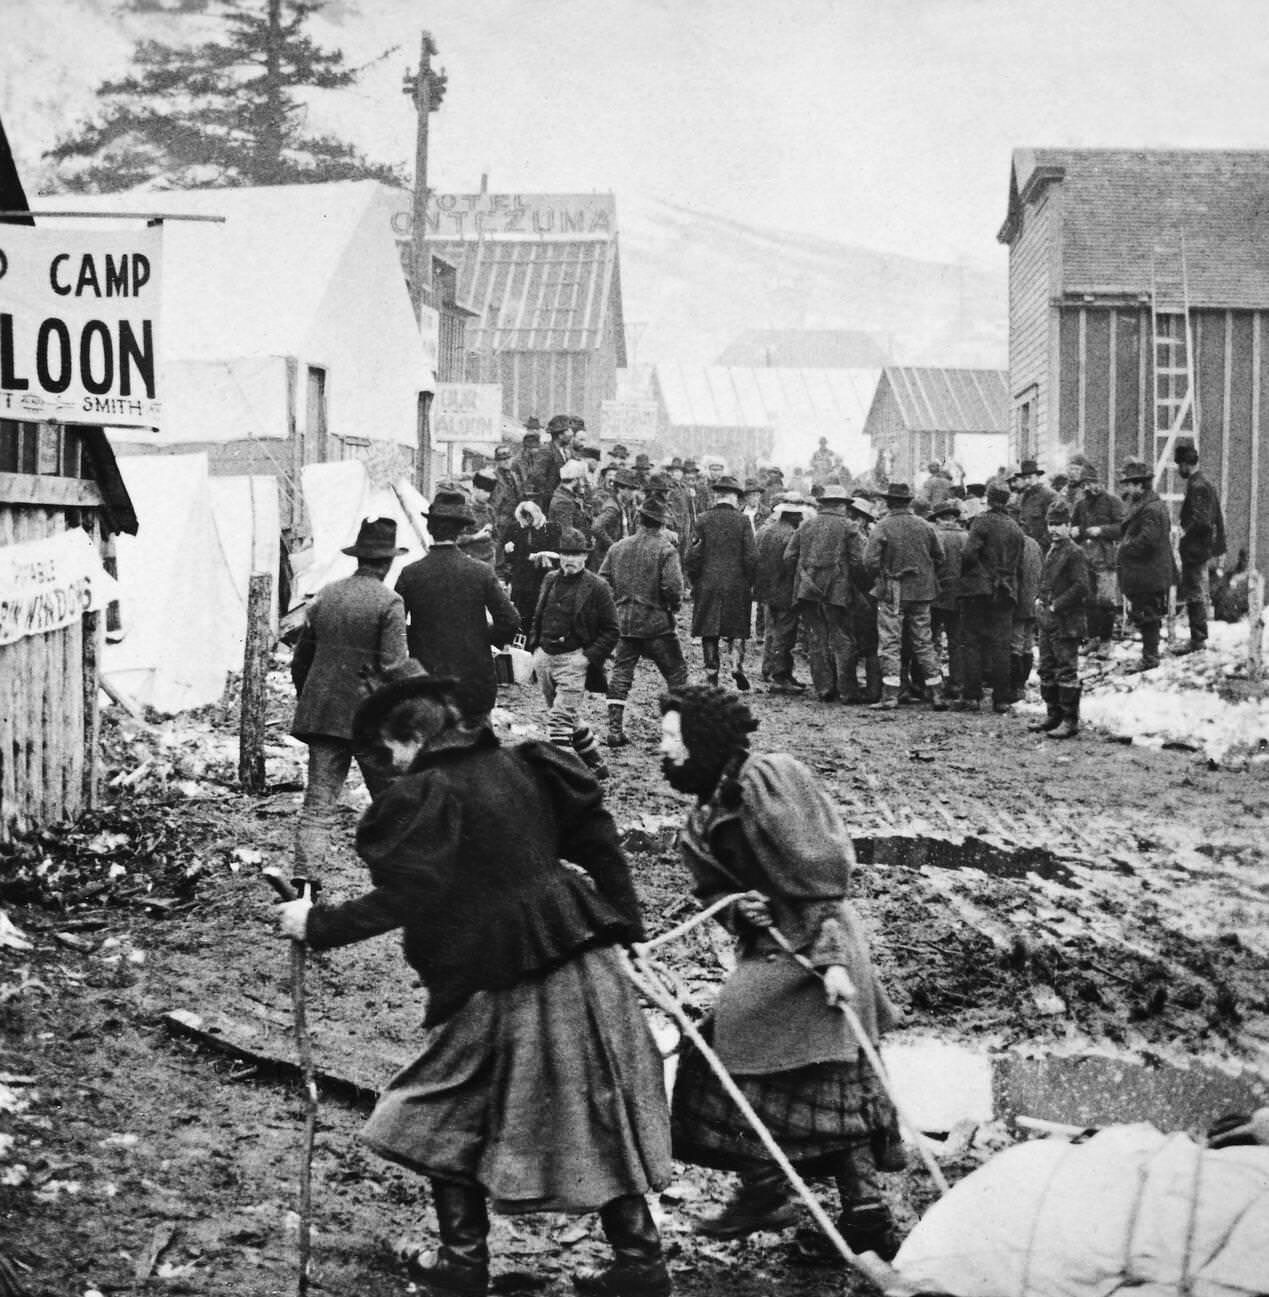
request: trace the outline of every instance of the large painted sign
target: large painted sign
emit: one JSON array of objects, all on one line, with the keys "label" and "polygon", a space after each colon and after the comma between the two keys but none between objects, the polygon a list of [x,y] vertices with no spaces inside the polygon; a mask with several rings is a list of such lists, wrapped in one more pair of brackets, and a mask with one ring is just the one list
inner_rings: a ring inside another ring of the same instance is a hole
[{"label": "large painted sign", "polygon": [[161,230],[57,230],[0,224],[0,417],[21,420],[158,427],[161,419],[158,378]]},{"label": "large painted sign", "polygon": [[500,384],[474,384],[438,383],[431,409],[432,438],[435,443],[469,442],[474,444],[494,443],[500,440],[502,423],[502,388]]},{"label": "large painted sign", "polygon": [[[615,197],[611,194],[558,195],[477,193],[473,194],[434,193],[429,195],[426,213],[426,237],[441,240],[517,237],[540,239],[611,238],[616,232]],[[392,227],[399,240],[411,238],[413,219],[411,209],[405,205],[392,215]]]}]

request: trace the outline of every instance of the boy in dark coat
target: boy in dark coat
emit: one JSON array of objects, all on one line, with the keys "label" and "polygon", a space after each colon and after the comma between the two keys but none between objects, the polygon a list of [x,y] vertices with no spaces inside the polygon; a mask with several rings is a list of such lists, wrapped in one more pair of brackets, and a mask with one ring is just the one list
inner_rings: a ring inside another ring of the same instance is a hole
[{"label": "boy in dark coat", "polygon": [[713,504],[698,517],[694,537],[685,562],[686,575],[692,583],[694,598],[691,634],[701,638],[707,683],[718,684],[721,666],[719,641],[726,639],[732,676],[738,689],[747,690],[750,684],[744,670],[745,648],[750,634],[752,587],[756,572],[757,554],[753,528],[739,510],[742,487],[734,477],[721,476],[712,483]]},{"label": "boy in dark coat", "polygon": [[592,545],[588,537],[576,529],[562,532],[558,545],[560,569],[544,578],[526,646],[534,653],[534,667],[548,707],[548,734],[551,741],[564,749],[571,748],[600,780],[609,776],[594,733],[580,718],[587,691],[606,692],[595,677],[602,674],[603,665],[620,640],[615,602],[608,584],[585,566]]},{"label": "boy in dark coat", "polygon": [[1142,660],[1128,671],[1135,674],[1158,667],[1161,624],[1167,611],[1168,593],[1173,581],[1173,560],[1171,546],[1171,524],[1167,506],[1152,488],[1153,470],[1140,459],[1127,459],[1120,473],[1128,506],[1117,557],[1120,587],[1129,604],[1130,616],[1140,630],[1142,641]]},{"label": "boy in dark coat", "polygon": [[407,551],[396,546],[396,522],[388,518],[363,520],[355,543],[341,551],[359,560],[356,573],[322,588],[310,605],[292,658],[291,673],[298,697],[291,733],[309,746],[308,778],[295,836],[295,868],[302,876],[320,880],[327,846],[332,835],[334,808],[354,758],[373,798],[386,787],[391,777],[357,750],[353,741],[353,720],[358,707],[385,674],[400,666],[407,658],[405,613],[400,596],[386,589],[383,583],[395,557]]},{"label": "boy in dark coat", "polygon": [[1089,559],[1073,538],[1071,510],[1064,500],[1057,498],[1050,506],[1045,519],[1051,542],[1042,566],[1036,608],[1039,627],[1041,696],[1048,710],[1045,719],[1028,726],[1034,732],[1048,733],[1053,738],[1070,738],[1078,732],[1081,689],[1079,674],[1079,647],[1087,631],[1086,609],[1094,594]]},{"label": "boy in dark coat", "polygon": [[497,687],[491,648],[507,645],[520,627],[520,618],[490,565],[470,558],[457,547],[458,538],[475,521],[462,492],[438,490],[426,517],[433,544],[426,555],[403,569],[395,587],[403,600],[409,621],[408,640],[410,656],[422,663],[428,671],[457,678],[456,699],[470,723],[483,723],[494,705]]}]

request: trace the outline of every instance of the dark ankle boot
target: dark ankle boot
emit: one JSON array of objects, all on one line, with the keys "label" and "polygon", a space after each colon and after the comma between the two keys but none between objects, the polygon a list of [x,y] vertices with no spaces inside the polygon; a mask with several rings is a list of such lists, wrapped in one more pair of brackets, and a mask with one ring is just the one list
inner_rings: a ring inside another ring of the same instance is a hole
[{"label": "dark ankle boot", "polygon": [[600,1209],[600,1221],[614,1254],[613,1262],[607,1268],[578,1272],[573,1279],[574,1289],[585,1297],[669,1297],[672,1285],[663,1255],[659,1233],[645,1199],[640,1195],[627,1195],[613,1200]]},{"label": "dark ankle boot", "polygon": [[1031,722],[1028,726],[1029,731],[1035,733],[1048,733],[1058,728],[1063,719],[1063,712],[1059,697],[1059,689],[1055,684],[1045,684],[1041,685],[1041,698],[1045,702],[1047,715],[1044,719]]},{"label": "dark ankle boot", "polygon": [[797,1218],[791,1190],[783,1173],[778,1167],[771,1166],[743,1173],[737,1191],[719,1214],[697,1221],[696,1232],[712,1237],[727,1239],[743,1237],[759,1231],[779,1231],[795,1223]]},{"label": "dark ankle boot", "polygon": [[607,745],[614,748],[627,745],[630,741],[624,731],[624,701],[616,701],[610,700],[607,705],[608,724]]},{"label": "dark ankle boot", "polygon": [[1050,737],[1058,740],[1075,736],[1079,729],[1079,714],[1081,691],[1079,686],[1063,687],[1059,690],[1061,713],[1061,723],[1051,731]]},{"label": "dark ankle boot", "polygon": [[838,1218],[838,1228],[848,1246],[855,1253],[873,1252],[884,1261],[892,1260],[899,1248],[899,1238],[891,1212],[879,1198],[855,1203]]},{"label": "dark ankle boot", "polygon": [[489,1221],[486,1198],[480,1189],[432,1179],[430,1183],[441,1245],[435,1252],[422,1253],[406,1261],[406,1265],[410,1278],[427,1289],[444,1295],[457,1294],[461,1297],[483,1297],[488,1292],[489,1270],[488,1231]]}]

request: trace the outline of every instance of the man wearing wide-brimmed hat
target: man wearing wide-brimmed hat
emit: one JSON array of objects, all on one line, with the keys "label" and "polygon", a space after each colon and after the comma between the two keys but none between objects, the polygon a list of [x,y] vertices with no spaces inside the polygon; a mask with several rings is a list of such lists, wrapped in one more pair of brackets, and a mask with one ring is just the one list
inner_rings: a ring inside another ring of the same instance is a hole
[{"label": "man wearing wide-brimmed hat", "polygon": [[639,506],[640,527],[636,535],[617,541],[604,557],[598,574],[612,586],[620,635],[612,666],[607,694],[609,747],[623,747],[628,741],[624,728],[625,707],[639,661],[647,657],[657,668],[671,690],[687,685],[688,673],[674,620],[682,602],[684,584],[678,550],[664,529],[669,514],[663,501],[652,495]]},{"label": "man wearing wide-brimmed hat", "polygon": [[1124,518],[1124,505],[1119,496],[1102,485],[1096,465],[1086,460],[1080,468],[1080,489],[1072,510],[1072,536],[1081,546],[1089,561],[1094,589],[1087,608],[1088,654],[1094,658],[1108,655],[1113,637],[1116,614],[1121,601],[1117,571],[1117,550]]},{"label": "man wearing wide-brimmed hat", "polygon": [[457,546],[458,538],[475,521],[464,495],[459,491],[439,489],[430,505],[426,523],[433,543],[426,556],[403,569],[396,586],[404,601],[409,620],[408,639],[410,654],[434,674],[456,677],[455,697],[466,718],[473,724],[486,720],[496,698],[497,685],[491,648],[505,646],[520,628],[520,618],[490,565],[467,557]]},{"label": "man wearing wide-brimmed hat", "polygon": [[636,495],[639,489],[639,480],[634,471],[623,467],[614,474],[612,480],[612,494],[600,507],[589,527],[589,531],[595,543],[589,564],[592,571],[597,571],[610,547],[619,540],[634,535],[638,527]]},{"label": "man wearing wide-brimmed hat", "polygon": [[1049,539],[1046,522],[1047,509],[1057,493],[1043,481],[1044,471],[1034,458],[1022,459],[1017,476],[1018,490],[1019,524],[1025,533],[1038,542],[1043,550],[1047,548]]},{"label": "man wearing wide-brimmed hat", "polygon": [[707,683],[717,685],[721,668],[720,641],[726,639],[731,675],[738,689],[747,690],[750,684],[744,670],[745,647],[750,634],[752,589],[757,557],[753,530],[738,509],[742,486],[733,476],[720,476],[712,484],[713,505],[699,516],[685,566],[694,591],[692,634],[701,638]]},{"label": "man wearing wide-brimmed hat", "polygon": [[355,542],[341,551],[359,561],[355,574],[322,587],[308,607],[305,624],[296,643],[290,671],[299,696],[291,733],[308,744],[308,779],[294,839],[296,872],[309,879],[320,879],[333,827],[334,809],[354,758],[373,797],[385,788],[391,777],[360,754],[353,743],[353,720],[358,707],[383,676],[407,660],[406,614],[400,597],[383,585],[394,558],[407,551],[397,545],[395,519],[364,519]]},{"label": "man wearing wide-brimmed hat", "polygon": [[891,483],[883,493],[889,513],[874,527],[868,539],[865,561],[877,600],[878,631],[883,687],[882,698],[870,706],[883,710],[898,707],[901,682],[902,647],[905,629],[910,639],[912,657],[931,693],[936,710],[945,707],[941,666],[933,648],[930,607],[938,592],[945,561],[941,539],[932,524],[912,513],[913,492],[907,483]]},{"label": "man wearing wide-brimmed hat", "polygon": [[1139,663],[1128,669],[1132,674],[1158,667],[1160,633],[1174,574],[1171,544],[1171,522],[1167,506],[1153,489],[1153,470],[1145,461],[1130,457],[1123,465],[1119,475],[1128,509],[1123,525],[1117,559],[1120,588],[1129,605],[1130,617],[1140,630],[1142,641],[1142,655]]},{"label": "man wearing wide-brimmed hat", "polygon": [[965,680],[962,697],[954,705],[956,710],[981,711],[984,676],[989,679],[993,693],[993,710],[999,714],[1008,712],[1012,696],[1010,650],[1014,609],[1017,603],[1025,534],[1007,511],[1010,501],[1009,488],[994,482],[986,490],[987,511],[972,519],[963,553],[960,601]]}]

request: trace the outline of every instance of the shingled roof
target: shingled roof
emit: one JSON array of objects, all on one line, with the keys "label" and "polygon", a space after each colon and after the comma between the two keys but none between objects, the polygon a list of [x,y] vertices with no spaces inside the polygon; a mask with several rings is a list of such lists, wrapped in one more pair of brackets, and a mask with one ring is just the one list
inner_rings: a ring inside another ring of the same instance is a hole
[{"label": "shingled roof", "polygon": [[1061,185],[1061,293],[1135,297],[1150,292],[1152,254],[1156,246],[1176,249],[1183,235],[1191,305],[1230,308],[1269,307],[1269,152],[1217,150],[1166,151],[1094,149],[1019,149],[1013,153],[1008,215],[998,238],[1011,244],[1021,229],[1025,205],[1050,184]]},{"label": "shingled roof", "polygon": [[881,401],[887,388],[893,393],[903,425],[909,431],[965,433],[1003,433],[1009,429],[1009,403],[1006,372],[994,370],[888,367],[884,371],[874,404]]},{"label": "shingled roof", "polygon": [[615,333],[618,367],[626,364],[617,242],[611,239],[539,240],[486,238],[478,241],[428,241],[429,248],[459,270],[457,298],[479,318],[468,323],[468,343],[475,349],[545,352],[594,350],[600,346],[610,324]]}]

